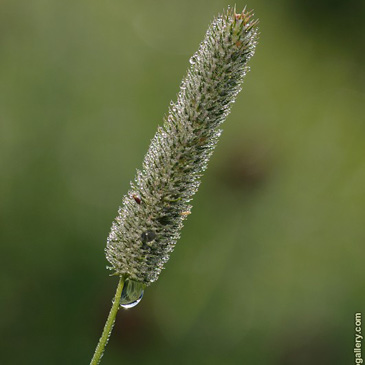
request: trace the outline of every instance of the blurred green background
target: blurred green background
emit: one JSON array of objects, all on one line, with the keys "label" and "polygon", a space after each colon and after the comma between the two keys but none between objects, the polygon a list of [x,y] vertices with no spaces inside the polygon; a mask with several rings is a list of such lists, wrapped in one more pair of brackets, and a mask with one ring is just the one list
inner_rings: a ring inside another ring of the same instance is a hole
[{"label": "blurred green background", "polygon": [[[251,0],[248,4],[260,19],[261,38],[243,89],[224,127],[224,132],[194,202],[193,214],[187,219],[181,240],[157,283],[146,290],[144,299],[135,309],[121,312],[102,364],[342,364],[354,362],[354,312],[365,311],[364,270],[365,212],[365,126],[364,113],[365,91],[365,5],[364,1]],[[23,1],[1,0],[0,8],[0,236],[1,243],[0,364],[87,364],[90,360],[108,312],[117,282],[105,268],[104,247],[111,223],[156,130],[185,73],[189,58],[197,49],[210,21],[230,3],[226,1],[129,0]],[[247,3],[237,0],[238,10]]]}]

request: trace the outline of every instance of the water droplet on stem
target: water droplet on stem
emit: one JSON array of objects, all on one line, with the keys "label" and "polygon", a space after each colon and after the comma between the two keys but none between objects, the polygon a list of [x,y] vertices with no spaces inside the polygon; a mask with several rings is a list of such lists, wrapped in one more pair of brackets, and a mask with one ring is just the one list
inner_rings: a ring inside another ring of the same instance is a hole
[{"label": "water droplet on stem", "polygon": [[142,299],[144,292],[145,285],[142,283],[132,280],[127,279],[124,284],[124,285],[121,296],[120,302],[120,306],[126,309],[131,308],[137,305]]}]

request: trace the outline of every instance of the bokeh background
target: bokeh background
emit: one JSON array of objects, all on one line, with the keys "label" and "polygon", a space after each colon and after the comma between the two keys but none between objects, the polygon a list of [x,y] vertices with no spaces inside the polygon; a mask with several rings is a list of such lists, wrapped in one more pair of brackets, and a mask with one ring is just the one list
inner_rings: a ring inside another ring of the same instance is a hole
[{"label": "bokeh background", "polygon": [[[364,1],[312,0],[251,0],[248,4],[260,19],[261,39],[243,89],[224,127],[224,132],[194,202],[193,214],[188,218],[180,241],[158,282],[146,290],[143,301],[134,309],[121,311],[102,364],[342,364],[354,362],[354,313],[365,310],[364,242],[365,238],[365,125],[364,114],[365,92],[365,5]],[[111,304],[118,279],[109,276],[103,251],[111,223],[156,130],[185,73],[189,58],[197,49],[210,21],[230,3],[226,1],[128,0],[24,1],[2,0],[0,6],[0,293],[0,364],[88,364]],[[246,3],[237,1],[238,10]]]}]

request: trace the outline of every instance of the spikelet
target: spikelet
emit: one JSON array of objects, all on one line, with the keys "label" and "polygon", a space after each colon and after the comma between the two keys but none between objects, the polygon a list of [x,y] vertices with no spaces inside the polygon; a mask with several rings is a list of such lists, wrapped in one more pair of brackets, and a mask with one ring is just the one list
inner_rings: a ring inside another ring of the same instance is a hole
[{"label": "spikelet", "polygon": [[171,102],[168,115],[152,140],[148,151],[144,159],[142,171],[137,171],[137,175],[128,193],[123,199],[123,203],[113,224],[107,241],[106,256],[116,274],[147,285],[157,280],[179,237],[184,221],[191,211],[190,203],[200,184],[200,180],[221,133],[219,127],[227,117],[239,91],[244,77],[248,70],[247,62],[253,56],[257,42],[257,21],[252,19],[252,13],[245,10],[238,15],[234,10],[229,10],[216,18],[210,26],[200,47],[190,60],[190,66],[182,83],[175,103]]}]

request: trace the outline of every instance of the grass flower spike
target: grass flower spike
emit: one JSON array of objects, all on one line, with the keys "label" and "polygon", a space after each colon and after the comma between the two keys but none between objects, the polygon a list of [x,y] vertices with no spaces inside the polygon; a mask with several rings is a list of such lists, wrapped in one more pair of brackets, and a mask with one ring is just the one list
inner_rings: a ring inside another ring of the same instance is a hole
[{"label": "grass flower spike", "polygon": [[190,60],[190,68],[181,84],[176,103],[171,102],[168,115],[163,124],[158,130],[152,141],[143,163],[143,170],[138,172],[129,192],[123,199],[123,204],[113,225],[107,243],[106,256],[116,274],[147,285],[157,280],[179,237],[182,226],[191,209],[190,202],[199,186],[201,177],[221,133],[219,126],[224,122],[239,91],[244,77],[248,69],[247,62],[254,53],[257,36],[256,21],[252,20],[251,13],[243,11],[240,15],[229,9],[225,14],[219,17],[211,24],[199,49]]},{"label": "grass flower spike", "polygon": [[257,21],[252,19],[253,13],[245,10],[239,14],[229,8],[225,13],[219,16],[212,22],[199,49],[190,59],[190,66],[181,84],[176,102],[171,102],[168,115],[152,140],[141,170],[137,174],[112,226],[107,242],[106,257],[116,275],[121,276],[113,306],[92,363],[97,364],[100,359],[112,327],[119,304],[125,307],[134,306],[141,298],[145,287],[157,280],[179,237],[184,221],[191,211],[190,203],[200,184],[201,178],[221,133],[220,127],[226,118],[240,90],[245,75],[249,69],[247,63],[254,53],[258,37]]}]

